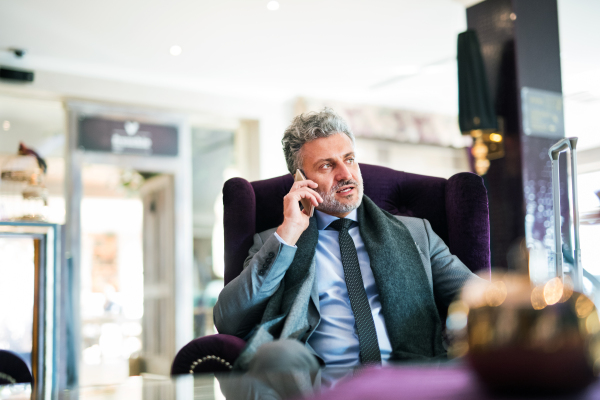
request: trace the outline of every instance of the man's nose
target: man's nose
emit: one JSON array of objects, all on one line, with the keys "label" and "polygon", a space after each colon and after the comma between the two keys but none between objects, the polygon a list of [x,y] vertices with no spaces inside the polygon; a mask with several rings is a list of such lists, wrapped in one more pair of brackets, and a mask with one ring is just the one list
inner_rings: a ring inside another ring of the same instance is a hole
[{"label": "man's nose", "polygon": [[349,168],[345,163],[340,163],[337,171],[336,178],[339,181],[349,180],[352,179],[352,174]]}]

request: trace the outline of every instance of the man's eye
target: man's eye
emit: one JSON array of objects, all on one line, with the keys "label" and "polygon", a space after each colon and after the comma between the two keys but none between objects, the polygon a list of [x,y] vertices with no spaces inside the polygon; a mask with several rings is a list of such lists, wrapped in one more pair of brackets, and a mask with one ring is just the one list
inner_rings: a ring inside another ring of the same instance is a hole
[{"label": "man's eye", "polygon": [[322,168],[328,168],[332,165],[330,164],[324,164],[323,163]]},{"label": "man's eye", "polygon": [[355,160],[354,158],[349,158],[347,161],[348,163],[353,164]]}]

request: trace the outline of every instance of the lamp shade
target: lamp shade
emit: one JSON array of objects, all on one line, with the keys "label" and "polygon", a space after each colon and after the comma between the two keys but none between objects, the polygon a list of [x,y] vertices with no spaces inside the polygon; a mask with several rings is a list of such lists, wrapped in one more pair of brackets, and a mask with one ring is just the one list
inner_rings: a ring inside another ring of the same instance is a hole
[{"label": "lamp shade", "polygon": [[468,134],[473,130],[496,130],[498,126],[496,117],[490,96],[489,90],[478,38],[476,32],[472,30],[468,30],[458,35],[457,54],[458,66],[459,100],[459,122],[460,128],[463,134]]}]

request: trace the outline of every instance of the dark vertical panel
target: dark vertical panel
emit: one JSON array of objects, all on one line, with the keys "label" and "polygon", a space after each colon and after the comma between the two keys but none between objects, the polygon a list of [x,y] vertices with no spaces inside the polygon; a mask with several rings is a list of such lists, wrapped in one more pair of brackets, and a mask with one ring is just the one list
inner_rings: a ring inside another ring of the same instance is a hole
[{"label": "dark vertical panel", "polygon": [[517,67],[520,87],[530,87],[562,93],[560,58],[557,5],[555,0],[519,0],[513,2],[513,11],[517,18],[515,22],[516,50],[518,62]]},{"label": "dark vertical panel", "polygon": [[[562,89],[557,5],[555,0],[517,0],[512,2],[516,18],[515,25],[518,89],[526,87],[561,93]],[[522,145],[521,149],[524,162],[523,177],[524,202],[526,210],[526,235],[529,242],[543,243],[547,248],[554,248],[550,240],[553,236],[552,215],[553,210],[552,199],[551,163],[548,155],[548,148],[558,140],[525,135],[521,126]],[[570,249],[570,221],[566,158],[564,154],[560,159],[561,191],[561,214],[564,219],[562,230],[563,243]],[[519,106],[520,119],[524,117]]]},{"label": "dark vertical panel", "polygon": [[[550,162],[547,154],[548,148],[557,140],[524,135],[523,129],[520,92],[524,86],[561,93],[560,56],[556,0],[486,0],[467,9],[467,27],[476,31],[479,37],[491,94],[497,114],[504,119],[506,157],[491,161],[490,169],[484,179],[488,192],[490,209],[491,251],[492,266],[507,267],[506,255],[510,247],[517,239],[525,237],[529,244],[543,245],[552,249],[550,225],[552,218]],[[562,213],[568,226],[568,199],[565,195],[561,202]],[[561,176],[566,177],[566,164],[562,161]],[[569,238],[568,229],[564,229],[563,237]],[[566,179],[561,190],[566,194]]]},{"label": "dark vertical panel", "polygon": [[495,267],[507,267],[506,255],[510,246],[515,239],[524,235],[524,208],[522,202],[522,185],[521,146],[516,75],[514,23],[511,19],[512,7],[510,0],[488,0],[467,9],[468,28],[476,31],[479,37],[491,94],[497,114],[504,119],[505,157],[492,161],[488,172],[484,178],[489,198],[490,217],[491,265]]}]

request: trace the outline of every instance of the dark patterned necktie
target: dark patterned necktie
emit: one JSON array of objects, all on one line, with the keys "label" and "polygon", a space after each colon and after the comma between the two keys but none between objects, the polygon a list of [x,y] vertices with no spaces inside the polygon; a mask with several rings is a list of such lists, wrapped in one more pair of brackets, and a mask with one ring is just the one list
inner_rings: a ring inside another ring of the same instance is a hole
[{"label": "dark patterned necktie", "polygon": [[375,327],[371,309],[368,300],[364,286],[356,249],[354,242],[348,231],[353,221],[349,219],[337,219],[329,225],[333,229],[339,231],[339,242],[342,262],[344,273],[352,310],[355,318],[358,334],[361,362],[364,364],[381,364],[381,356]]}]

